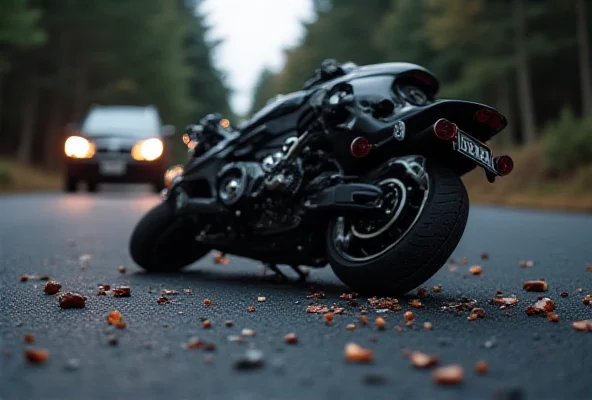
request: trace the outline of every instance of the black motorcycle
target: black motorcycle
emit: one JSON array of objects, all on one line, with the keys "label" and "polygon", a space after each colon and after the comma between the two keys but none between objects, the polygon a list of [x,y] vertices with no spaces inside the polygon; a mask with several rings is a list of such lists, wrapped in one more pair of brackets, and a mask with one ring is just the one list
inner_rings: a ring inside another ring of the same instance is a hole
[{"label": "black motorcycle", "polygon": [[277,264],[292,266],[302,276],[299,266],[322,267],[328,264],[342,281],[357,292],[380,295],[403,294],[421,285],[441,268],[459,243],[467,222],[470,201],[460,177],[480,165],[490,182],[511,172],[514,164],[509,156],[495,156],[485,143],[507,126],[507,119],[490,106],[460,100],[434,100],[440,86],[436,77],[422,66],[406,63],[387,63],[364,66],[327,60],[302,90],[275,98],[249,120],[235,127],[217,114],[208,115],[199,124],[186,127],[184,139],[193,157],[171,177],[172,183],[162,194],[163,200],[143,217],[131,235],[130,254],[138,265],[149,271],[174,271],[190,265],[213,250],[261,261],[277,272]]}]

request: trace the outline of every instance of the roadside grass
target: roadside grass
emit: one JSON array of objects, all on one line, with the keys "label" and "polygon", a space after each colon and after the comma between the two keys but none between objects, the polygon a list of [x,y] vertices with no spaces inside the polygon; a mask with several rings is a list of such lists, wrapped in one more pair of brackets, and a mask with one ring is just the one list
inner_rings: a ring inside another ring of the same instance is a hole
[{"label": "roadside grass", "polygon": [[43,169],[39,167],[25,165],[9,159],[0,158],[0,194],[11,193],[18,193],[44,191],[52,191],[59,190],[62,184],[61,175],[57,170],[51,171]]},{"label": "roadside grass", "polygon": [[474,203],[502,205],[553,210],[558,210],[592,212],[592,159],[590,165],[577,169],[568,175],[552,178],[546,171],[541,146],[539,145],[527,149],[507,150],[494,149],[496,154],[508,154],[514,159],[514,171],[506,177],[497,178],[495,183],[491,184],[486,180],[484,171],[479,167],[465,176],[463,180],[468,189],[470,201]]}]

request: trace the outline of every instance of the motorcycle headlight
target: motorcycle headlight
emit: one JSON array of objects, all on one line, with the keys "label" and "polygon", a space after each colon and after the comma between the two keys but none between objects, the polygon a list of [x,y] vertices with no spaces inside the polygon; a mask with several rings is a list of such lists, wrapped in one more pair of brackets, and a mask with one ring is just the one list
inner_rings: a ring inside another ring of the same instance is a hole
[{"label": "motorcycle headlight", "polygon": [[64,150],[66,156],[73,158],[91,158],[95,153],[95,147],[93,143],[86,139],[82,137],[78,136],[71,136],[65,141]]},{"label": "motorcycle headlight", "polygon": [[163,154],[164,146],[161,140],[156,138],[152,138],[137,143],[132,149],[131,155],[135,160],[140,161],[152,161],[157,159]]}]

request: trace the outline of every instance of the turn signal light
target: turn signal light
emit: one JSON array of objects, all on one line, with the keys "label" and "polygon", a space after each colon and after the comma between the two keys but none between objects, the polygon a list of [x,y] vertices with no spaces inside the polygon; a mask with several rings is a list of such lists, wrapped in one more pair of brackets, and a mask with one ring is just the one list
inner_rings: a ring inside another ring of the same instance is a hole
[{"label": "turn signal light", "polygon": [[437,121],[434,125],[434,132],[437,138],[441,140],[449,141],[454,139],[457,135],[458,130],[457,125],[447,120],[442,118]]},{"label": "turn signal light", "polygon": [[494,159],[494,164],[497,171],[502,175],[508,175],[513,169],[514,165],[513,161],[510,156],[504,155],[503,156],[499,156]]},{"label": "turn signal light", "polygon": [[175,179],[183,174],[184,170],[183,166],[181,165],[177,165],[172,167],[171,167],[165,172],[164,179],[165,184],[166,188],[169,188],[175,180]]},{"label": "turn signal light", "polygon": [[358,158],[362,158],[368,155],[372,147],[369,143],[367,139],[362,137],[356,137],[352,142],[350,147],[351,153],[354,157]]}]

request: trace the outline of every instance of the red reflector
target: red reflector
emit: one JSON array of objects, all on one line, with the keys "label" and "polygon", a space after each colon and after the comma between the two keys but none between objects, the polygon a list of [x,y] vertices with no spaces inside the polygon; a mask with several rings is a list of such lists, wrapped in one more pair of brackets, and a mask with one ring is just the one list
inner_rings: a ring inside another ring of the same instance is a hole
[{"label": "red reflector", "polygon": [[500,156],[495,158],[494,160],[494,164],[496,169],[500,174],[504,175],[508,175],[513,169],[514,165],[513,161],[510,156],[505,155],[504,156]]},{"label": "red reflector", "polygon": [[434,125],[434,132],[437,138],[441,140],[445,140],[448,141],[453,139],[456,137],[458,128],[455,124],[445,119],[439,119]]},{"label": "red reflector", "polygon": [[482,109],[477,111],[475,115],[476,120],[481,123],[489,125],[488,127],[495,130],[501,125],[503,119],[501,115],[494,110],[486,109]]},{"label": "red reflector", "polygon": [[354,157],[358,158],[362,158],[368,155],[372,147],[369,143],[367,139],[362,137],[356,137],[352,142],[350,147],[351,153]]}]

